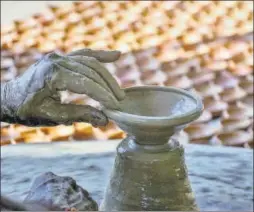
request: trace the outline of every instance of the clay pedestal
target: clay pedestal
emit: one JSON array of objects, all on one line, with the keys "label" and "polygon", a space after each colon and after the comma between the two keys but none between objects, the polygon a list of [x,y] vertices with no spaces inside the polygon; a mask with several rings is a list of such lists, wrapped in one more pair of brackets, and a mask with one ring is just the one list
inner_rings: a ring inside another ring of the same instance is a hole
[{"label": "clay pedestal", "polygon": [[121,111],[104,109],[105,114],[117,123],[129,135],[119,145],[117,149],[117,154],[112,174],[102,203],[100,209],[104,211],[141,211],[145,210],[162,211],[190,211],[197,210],[194,196],[191,189],[186,168],[184,161],[184,151],[177,141],[169,138],[175,133],[181,130],[185,125],[198,118],[202,111],[203,107],[199,98],[183,90],[153,86],[140,86],[126,89],[126,97],[121,104]]}]

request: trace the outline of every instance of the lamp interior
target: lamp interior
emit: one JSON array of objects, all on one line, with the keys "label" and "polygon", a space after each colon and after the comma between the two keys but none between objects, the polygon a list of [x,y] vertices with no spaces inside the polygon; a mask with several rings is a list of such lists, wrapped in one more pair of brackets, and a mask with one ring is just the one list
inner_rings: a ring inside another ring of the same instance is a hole
[{"label": "lamp interior", "polygon": [[181,93],[165,91],[161,90],[149,90],[146,89],[142,90],[127,90],[125,99],[120,103],[121,111],[130,114],[142,116],[157,117],[167,117],[181,115],[185,114],[192,111],[196,108],[197,104],[195,100],[189,96],[185,95]]}]

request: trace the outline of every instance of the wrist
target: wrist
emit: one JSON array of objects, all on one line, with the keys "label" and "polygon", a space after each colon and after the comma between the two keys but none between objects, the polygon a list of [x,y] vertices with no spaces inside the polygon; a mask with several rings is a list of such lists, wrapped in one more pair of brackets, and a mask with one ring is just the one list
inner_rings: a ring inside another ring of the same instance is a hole
[{"label": "wrist", "polygon": [[6,83],[1,82],[1,122],[14,123],[16,123],[16,113],[14,109],[14,108],[11,107],[12,103],[11,87],[11,81],[7,82],[4,82]]}]

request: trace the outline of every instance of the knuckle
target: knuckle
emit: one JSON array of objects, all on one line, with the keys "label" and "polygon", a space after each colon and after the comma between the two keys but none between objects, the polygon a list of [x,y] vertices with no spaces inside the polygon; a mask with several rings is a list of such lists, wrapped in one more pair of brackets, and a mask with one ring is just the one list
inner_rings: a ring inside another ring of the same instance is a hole
[{"label": "knuckle", "polygon": [[47,54],[43,57],[46,59],[48,59],[52,58],[52,57],[55,53],[55,52],[51,52]]},{"label": "knuckle", "polygon": [[49,66],[49,70],[53,73],[54,73],[59,69],[56,63],[55,62],[51,62]]},{"label": "knuckle", "polygon": [[55,52],[51,52],[45,55],[45,59],[50,60],[55,60],[60,58],[61,56]]},{"label": "knuckle", "polygon": [[85,59],[93,63],[98,63],[98,60],[95,58],[90,56]]},{"label": "knuckle", "polygon": [[84,51],[88,53],[92,53],[93,51],[93,50],[89,48],[85,48]]}]

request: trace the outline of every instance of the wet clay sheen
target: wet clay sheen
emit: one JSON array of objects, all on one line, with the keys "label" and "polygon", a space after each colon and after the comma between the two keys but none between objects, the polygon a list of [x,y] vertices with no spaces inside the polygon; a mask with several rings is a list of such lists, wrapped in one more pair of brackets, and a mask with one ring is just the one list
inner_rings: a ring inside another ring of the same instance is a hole
[{"label": "wet clay sheen", "polygon": [[115,164],[105,196],[105,198],[101,206],[101,210],[106,211],[190,211],[197,211],[198,209],[195,203],[195,199],[191,189],[184,160],[184,149],[175,141],[171,141],[170,144],[162,145],[159,147],[139,145],[130,137],[128,137],[117,147],[117,155],[115,160]]},{"label": "wet clay sheen", "polygon": [[119,101],[124,100],[125,93],[119,86],[114,78],[104,66],[99,62],[113,62],[119,58],[121,52],[111,51],[93,51],[88,49],[84,49],[65,55],[61,55],[53,52],[46,55],[31,66],[19,77],[5,83],[1,83],[1,121],[10,123],[21,124],[28,126],[54,126],[62,124],[69,125],[75,122],[88,122],[95,126],[105,126],[108,122],[107,117],[99,110],[88,105],[62,104],[59,91],[68,91],[79,94],[85,94],[108,108],[115,109],[119,109]]},{"label": "wet clay sheen", "polygon": [[194,211],[198,210],[190,185],[184,159],[184,150],[175,139],[171,138],[171,136],[183,129],[186,125],[199,117],[203,109],[202,103],[199,97],[183,90],[168,87],[150,86],[139,86],[125,89],[126,97],[120,104],[121,111],[118,111],[105,108],[103,110],[107,117],[111,119],[122,129],[128,134],[127,138],[122,141],[117,148],[117,155],[112,173],[100,210],[107,211]]}]

